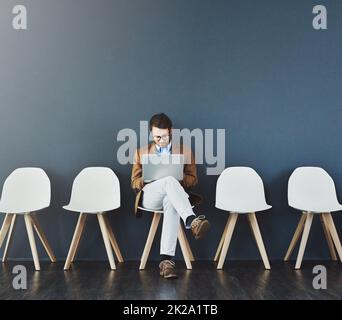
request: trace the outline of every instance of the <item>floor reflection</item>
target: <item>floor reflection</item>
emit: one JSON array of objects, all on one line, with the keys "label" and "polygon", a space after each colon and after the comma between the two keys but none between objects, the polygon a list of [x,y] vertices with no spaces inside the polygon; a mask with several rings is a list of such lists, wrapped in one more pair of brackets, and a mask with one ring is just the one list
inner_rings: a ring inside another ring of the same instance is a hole
[{"label": "floor reflection", "polygon": [[[149,299],[156,300],[160,299],[193,300],[228,299],[341,299],[342,271],[339,264],[328,261],[322,263],[327,267],[328,281],[328,290],[315,290],[312,285],[313,276],[312,269],[318,262],[305,263],[301,270],[294,270],[292,263],[285,263],[281,261],[273,262],[271,270],[265,270],[259,261],[231,261],[221,270],[217,270],[215,263],[208,261],[194,262],[192,270],[186,270],[181,263],[177,264],[178,279],[168,280],[161,278],[159,274],[158,262],[149,262],[144,271],[139,271],[139,262],[130,261],[117,265],[116,271],[111,271],[106,262],[75,262],[69,271],[64,271],[62,262],[54,263],[43,262],[41,271],[35,271],[32,262],[8,262],[0,265],[0,299],[130,299],[134,300]],[[16,275],[12,273],[13,267],[18,264],[24,265],[27,270],[27,290],[14,290],[12,280]]]}]

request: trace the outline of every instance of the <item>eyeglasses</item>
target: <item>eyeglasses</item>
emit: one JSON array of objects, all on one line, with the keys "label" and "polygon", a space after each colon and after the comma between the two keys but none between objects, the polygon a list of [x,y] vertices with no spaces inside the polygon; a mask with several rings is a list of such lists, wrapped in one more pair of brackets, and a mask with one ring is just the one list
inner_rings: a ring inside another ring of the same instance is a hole
[{"label": "eyeglasses", "polygon": [[163,136],[153,136],[153,139],[158,142],[161,140],[166,141],[168,141],[170,136],[171,135],[165,135]]}]

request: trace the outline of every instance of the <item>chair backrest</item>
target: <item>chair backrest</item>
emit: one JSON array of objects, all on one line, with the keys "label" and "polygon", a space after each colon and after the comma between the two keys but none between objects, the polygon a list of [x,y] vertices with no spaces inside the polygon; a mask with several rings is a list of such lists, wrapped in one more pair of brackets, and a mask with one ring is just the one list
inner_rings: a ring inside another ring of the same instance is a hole
[{"label": "chair backrest", "polygon": [[288,204],[292,207],[300,210],[307,211],[320,212],[339,205],[336,194],[336,191],[334,182],[330,175],[323,169],[319,167],[299,167],[294,170],[289,179],[288,184]]},{"label": "chair backrest", "polygon": [[115,173],[110,168],[104,167],[89,167],[82,170],[76,177],[73,182],[70,202],[68,206],[79,208],[83,208],[84,212],[97,212],[114,210],[120,206],[120,185],[119,180]]},{"label": "chair backrest", "polygon": [[4,183],[0,202],[1,204],[1,208],[7,211],[7,213],[23,213],[36,211],[47,207],[50,205],[51,193],[51,187],[49,178],[43,169],[31,167],[17,168],[8,176]]},{"label": "chair backrest", "polygon": [[264,210],[270,208],[265,199],[264,188],[262,180],[255,170],[249,167],[229,167],[222,172],[217,181],[216,190],[216,202],[215,206],[220,209],[235,212],[252,212]]}]

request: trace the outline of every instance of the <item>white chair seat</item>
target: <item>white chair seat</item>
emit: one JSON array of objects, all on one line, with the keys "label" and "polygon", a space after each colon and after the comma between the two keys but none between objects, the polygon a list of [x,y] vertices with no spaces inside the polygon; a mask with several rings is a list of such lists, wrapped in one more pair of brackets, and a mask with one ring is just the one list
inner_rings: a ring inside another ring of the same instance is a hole
[{"label": "white chair seat", "polygon": [[[147,208],[140,206],[138,206],[138,209],[142,209],[141,210],[153,213],[163,213],[163,209],[153,209]],[[194,208],[193,204],[192,207],[193,208]]]},{"label": "white chair seat", "polygon": [[21,203],[18,203],[15,207],[14,205],[10,205],[10,206],[5,203],[1,203],[0,201],[0,212],[4,213],[8,213],[15,214],[23,215],[29,212],[35,212],[48,208],[48,206],[39,206],[35,207],[31,206],[29,211],[28,212],[28,208],[21,205]]},{"label": "white chair seat", "polygon": [[294,170],[289,179],[288,186],[288,202],[291,207],[302,211],[316,213],[333,212],[342,210],[342,206],[338,201],[334,182],[330,175],[323,169],[319,167],[299,167]]},{"label": "white chair seat", "polygon": [[105,212],[114,210],[120,207],[121,206],[114,206],[114,205],[109,207],[93,206],[93,207],[88,205],[88,206],[77,205],[73,204],[71,204],[63,206],[64,209],[69,211],[76,212],[81,213],[79,212],[90,214],[96,214],[100,212]]},{"label": "white chair seat", "polygon": [[138,205],[138,209],[140,209],[144,211],[155,213],[155,212],[158,213],[163,213],[163,210],[161,209],[152,209],[146,208],[139,206]]},{"label": "white chair seat", "polygon": [[16,168],[7,178],[4,183],[0,203],[0,212],[15,214],[23,214],[40,210],[49,207],[50,203],[51,193],[50,181],[44,170],[40,168],[30,167]]},{"label": "white chair seat", "polygon": [[272,207],[266,203],[263,184],[262,180],[254,169],[247,167],[229,167],[222,172],[217,181],[216,190],[216,196],[215,207],[226,211],[238,213],[248,213],[266,210]]},{"label": "white chair seat", "polygon": [[71,211],[89,213],[96,213],[110,211],[119,208],[121,203],[120,192],[120,184],[117,176],[110,168],[104,167],[89,167],[84,169],[75,177],[72,187],[70,202],[62,208]]},{"label": "white chair seat", "polygon": [[267,210],[272,208],[272,206],[267,204],[259,206],[259,207],[248,206],[248,203],[246,206],[236,207],[230,207],[228,203],[225,207],[221,207],[216,205],[215,207],[222,210],[240,214],[247,214],[253,212],[258,212]]},{"label": "white chair seat", "polygon": [[302,211],[317,214],[328,212],[332,212],[341,211],[342,209],[342,205],[338,204],[334,205],[328,206],[312,206],[312,207],[308,205],[304,207],[305,206],[301,207],[295,206],[297,207],[291,206],[291,207],[298,210]]}]

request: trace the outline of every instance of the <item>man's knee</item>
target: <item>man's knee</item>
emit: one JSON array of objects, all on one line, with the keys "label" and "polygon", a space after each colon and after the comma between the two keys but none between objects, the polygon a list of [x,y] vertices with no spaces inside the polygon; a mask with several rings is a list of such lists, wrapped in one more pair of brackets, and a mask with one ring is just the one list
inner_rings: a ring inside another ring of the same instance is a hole
[{"label": "man's knee", "polygon": [[171,184],[179,184],[179,182],[175,177],[171,176],[167,176],[162,179],[166,182],[164,183]]}]

